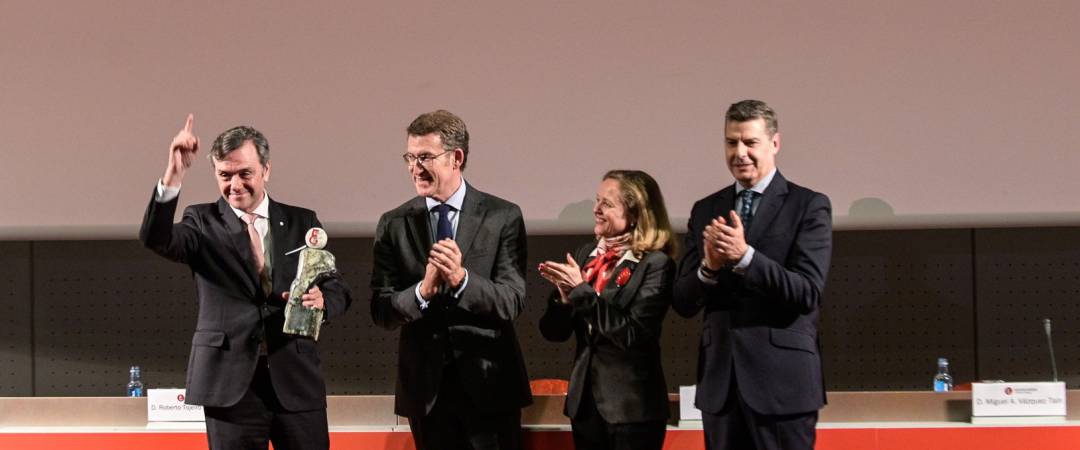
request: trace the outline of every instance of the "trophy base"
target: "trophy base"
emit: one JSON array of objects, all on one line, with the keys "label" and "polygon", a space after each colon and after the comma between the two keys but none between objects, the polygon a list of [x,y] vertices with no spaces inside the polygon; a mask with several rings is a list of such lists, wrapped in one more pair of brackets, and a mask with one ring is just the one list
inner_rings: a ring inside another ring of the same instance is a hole
[{"label": "trophy base", "polygon": [[317,341],[324,316],[324,310],[315,308],[309,308],[302,305],[300,301],[294,300],[290,300],[287,304],[285,310],[285,322],[282,330],[284,334],[288,334],[309,337]]}]

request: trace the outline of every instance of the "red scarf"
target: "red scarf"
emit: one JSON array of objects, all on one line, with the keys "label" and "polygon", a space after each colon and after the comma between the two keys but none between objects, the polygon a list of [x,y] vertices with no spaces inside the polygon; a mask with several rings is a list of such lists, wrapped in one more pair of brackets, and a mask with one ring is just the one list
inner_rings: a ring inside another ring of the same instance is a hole
[{"label": "red scarf", "polygon": [[631,237],[629,233],[610,238],[603,238],[599,240],[597,247],[597,256],[586,264],[583,268],[583,275],[586,282],[590,283],[598,294],[601,293],[612,275],[614,267],[616,263],[627,249]]}]

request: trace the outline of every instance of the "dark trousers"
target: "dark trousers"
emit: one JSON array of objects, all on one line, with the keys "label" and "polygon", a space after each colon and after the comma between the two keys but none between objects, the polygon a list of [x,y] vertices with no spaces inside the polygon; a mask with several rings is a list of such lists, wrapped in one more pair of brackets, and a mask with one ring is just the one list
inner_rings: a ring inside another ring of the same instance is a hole
[{"label": "dark trousers", "polygon": [[409,417],[409,423],[417,450],[517,450],[521,448],[521,414],[520,409],[496,412],[480,412],[464,392],[456,370],[451,365],[444,369],[438,397],[432,409],[425,417]]},{"label": "dark trousers", "polygon": [[596,402],[591,394],[590,389],[586,388],[576,416],[571,419],[573,441],[576,450],[658,450],[662,448],[666,431],[666,422],[662,420],[634,423],[624,423],[616,424],[608,423],[600,414],[596,407]]},{"label": "dark trousers", "polygon": [[286,411],[280,404],[272,387],[265,357],[260,357],[255,374],[245,394],[237,404],[229,407],[204,407],[209,448],[213,450],[254,449],[268,449],[268,442],[272,442],[275,450],[308,449],[329,449],[328,423],[325,409],[297,412]]},{"label": "dark trousers", "polygon": [[724,408],[717,414],[702,412],[703,425],[707,450],[813,450],[816,436],[817,411],[787,415],[767,415],[756,413],[744,401],[738,391],[734,374],[731,379],[731,387]]}]

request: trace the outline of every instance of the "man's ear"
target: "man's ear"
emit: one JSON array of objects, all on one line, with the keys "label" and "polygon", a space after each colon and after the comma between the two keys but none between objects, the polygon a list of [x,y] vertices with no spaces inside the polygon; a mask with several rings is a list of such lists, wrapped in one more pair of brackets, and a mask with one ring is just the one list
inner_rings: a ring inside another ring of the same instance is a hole
[{"label": "man's ear", "polygon": [[454,151],[454,167],[460,169],[464,163],[465,155],[464,151],[460,148],[456,148]]}]

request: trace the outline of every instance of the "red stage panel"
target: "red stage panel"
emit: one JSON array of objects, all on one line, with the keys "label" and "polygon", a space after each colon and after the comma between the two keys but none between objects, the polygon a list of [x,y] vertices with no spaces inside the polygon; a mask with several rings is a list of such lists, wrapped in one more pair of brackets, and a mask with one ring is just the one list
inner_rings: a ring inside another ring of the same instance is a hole
[{"label": "red stage panel", "polygon": [[0,448],[11,450],[31,449],[36,450],[69,450],[73,449],[86,450],[172,450],[205,449],[207,445],[205,434],[199,433],[0,433]]},{"label": "red stage panel", "polygon": [[[818,430],[817,450],[1007,450],[1028,449],[1051,450],[1074,450],[1080,447],[1080,426],[970,427],[962,426],[942,428],[829,428]],[[132,433],[96,433],[0,433],[0,448],[7,450],[31,449],[38,450],[66,450],[76,448],[83,450],[161,450],[206,449],[205,435],[201,433],[152,432]],[[331,432],[332,449],[339,450],[415,450],[409,432]],[[560,450],[573,448],[569,431],[528,431],[524,435],[526,449],[541,450]],[[669,430],[664,446],[665,450],[704,450],[702,430]]]},{"label": "red stage panel", "polygon": [[906,429],[880,429],[881,441],[878,450],[956,450],[960,449],[1003,450],[1035,449],[1040,450],[1075,450],[1080,447],[1080,427],[976,427],[966,428]]},{"label": "red stage panel", "polygon": [[[816,450],[874,450],[879,448],[880,429],[867,428],[865,429],[817,429]],[[961,447],[955,447],[951,450],[959,450]]]}]

